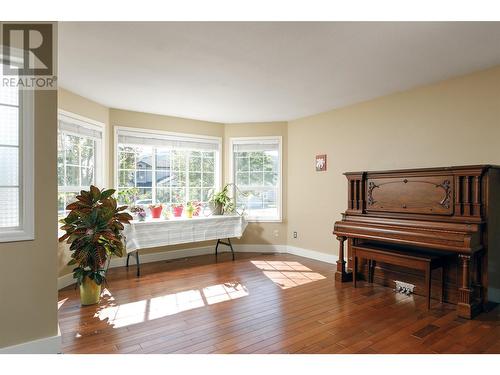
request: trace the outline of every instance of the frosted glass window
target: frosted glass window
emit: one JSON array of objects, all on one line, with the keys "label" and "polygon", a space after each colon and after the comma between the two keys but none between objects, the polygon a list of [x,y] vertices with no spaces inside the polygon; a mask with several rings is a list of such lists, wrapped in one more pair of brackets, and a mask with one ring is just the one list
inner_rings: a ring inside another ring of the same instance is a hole
[{"label": "frosted glass window", "polygon": [[[19,102],[19,93],[17,89],[16,88],[4,87],[2,85],[2,89],[0,91],[0,104],[4,104],[18,106]],[[1,77],[1,72],[0,75]]]},{"label": "frosted glass window", "polygon": [[[0,242],[6,242],[28,240],[34,240],[34,192],[33,147],[33,117],[34,99],[32,90],[19,90],[16,86],[9,87],[5,85],[0,85]],[[3,67],[0,63],[0,82],[4,83]],[[4,61],[1,54],[0,61]]]},{"label": "frosted glass window", "polygon": [[18,179],[19,163],[19,147],[6,147],[0,146],[0,186],[18,186],[19,178]]},{"label": "frosted glass window", "polygon": [[[8,145],[19,146],[19,107],[13,107],[0,104],[0,144],[4,145]],[[1,92],[4,89],[0,89]]]},{"label": "frosted glass window", "polygon": [[[20,185],[19,177],[20,167],[19,158],[20,148],[19,99],[18,90],[2,86],[0,89],[0,228],[17,228],[21,225],[19,205]],[[0,72],[0,78],[2,77]]]},{"label": "frosted glass window", "polygon": [[19,188],[12,188],[0,187],[0,228],[17,227],[20,225],[19,214]]}]

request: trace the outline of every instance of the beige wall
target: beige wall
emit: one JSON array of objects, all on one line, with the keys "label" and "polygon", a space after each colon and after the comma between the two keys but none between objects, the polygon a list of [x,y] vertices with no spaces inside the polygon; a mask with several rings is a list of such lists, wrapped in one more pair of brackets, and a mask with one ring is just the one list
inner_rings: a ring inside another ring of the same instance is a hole
[{"label": "beige wall", "polygon": [[287,122],[273,122],[269,123],[225,124],[225,158],[224,167],[225,183],[230,182],[231,178],[229,169],[230,147],[230,138],[237,137],[282,136],[282,165],[283,171],[282,182],[283,186],[282,193],[282,223],[265,222],[257,223],[250,223],[247,228],[243,237],[239,240],[235,240],[234,243],[253,244],[263,244],[286,245],[287,239],[287,177],[287,160],[286,156],[288,151],[287,144]]},{"label": "beige wall", "polygon": [[2,280],[0,284],[0,347],[9,346],[41,338],[57,335],[57,269],[56,265],[57,201],[57,123],[56,119],[57,95],[56,91],[37,91],[35,97],[35,240],[9,243],[0,243],[0,273]]},{"label": "beige wall", "polygon": [[[294,239],[289,235],[287,244],[337,255],[338,243],[332,235],[333,223],[340,218],[340,213],[346,209],[347,185],[343,172],[348,171],[459,165],[486,163],[500,164],[500,67],[412,90],[392,95],[344,108],[289,122],[288,133],[288,232],[298,231],[298,238]],[[328,154],[328,172],[315,172],[314,167],[315,154]]]}]

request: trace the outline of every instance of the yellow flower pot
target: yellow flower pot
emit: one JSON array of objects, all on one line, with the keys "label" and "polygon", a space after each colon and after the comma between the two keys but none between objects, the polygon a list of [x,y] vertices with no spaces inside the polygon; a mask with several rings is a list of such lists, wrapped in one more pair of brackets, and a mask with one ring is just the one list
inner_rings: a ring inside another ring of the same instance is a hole
[{"label": "yellow flower pot", "polygon": [[85,277],[80,287],[80,291],[81,305],[85,306],[86,305],[91,305],[99,303],[101,291],[101,285],[97,285],[94,280],[90,279],[89,277]]},{"label": "yellow flower pot", "polygon": [[193,216],[193,211],[191,210],[186,210],[186,214],[187,218],[192,218]]}]

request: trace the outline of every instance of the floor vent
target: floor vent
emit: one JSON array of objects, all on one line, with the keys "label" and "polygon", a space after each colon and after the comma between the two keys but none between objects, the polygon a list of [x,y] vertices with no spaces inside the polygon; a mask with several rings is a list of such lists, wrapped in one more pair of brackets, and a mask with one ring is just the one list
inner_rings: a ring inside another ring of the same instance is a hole
[{"label": "floor vent", "polygon": [[395,290],[397,292],[403,294],[410,295],[412,294],[415,287],[415,285],[408,283],[396,280],[395,281],[395,285],[396,283]]}]

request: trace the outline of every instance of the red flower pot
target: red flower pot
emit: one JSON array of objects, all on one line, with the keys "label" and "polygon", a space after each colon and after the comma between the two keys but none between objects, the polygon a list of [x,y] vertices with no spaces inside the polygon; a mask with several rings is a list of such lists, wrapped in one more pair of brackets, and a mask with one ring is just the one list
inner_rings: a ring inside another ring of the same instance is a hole
[{"label": "red flower pot", "polygon": [[183,206],[175,206],[177,207],[173,207],[173,213],[174,217],[181,217],[182,215],[183,210]]},{"label": "red flower pot", "polygon": [[152,207],[150,208],[152,217],[156,219],[161,217],[161,215],[163,207],[161,206],[157,207]]}]

